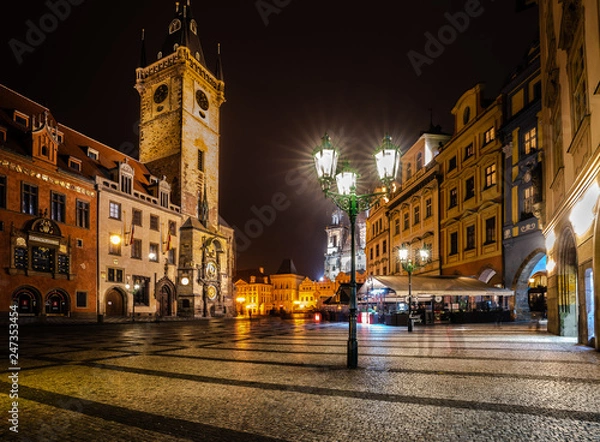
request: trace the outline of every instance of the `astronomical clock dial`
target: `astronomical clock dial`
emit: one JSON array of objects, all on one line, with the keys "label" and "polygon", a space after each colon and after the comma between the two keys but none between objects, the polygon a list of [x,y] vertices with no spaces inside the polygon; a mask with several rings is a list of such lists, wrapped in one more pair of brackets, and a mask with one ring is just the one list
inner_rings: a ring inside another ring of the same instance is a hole
[{"label": "astronomical clock dial", "polygon": [[207,294],[208,298],[212,300],[216,298],[217,294],[216,286],[210,285],[207,287]]},{"label": "astronomical clock dial", "polygon": [[212,280],[216,280],[217,274],[217,268],[214,262],[210,262],[206,264],[206,275],[207,279]]},{"label": "astronomical clock dial", "polygon": [[196,100],[198,104],[202,110],[207,111],[209,107],[209,103],[207,95],[200,89],[196,91]]},{"label": "astronomical clock dial", "polygon": [[167,98],[168,94],[168,87],[166,84],[162,84],[155,90],[154,97],[154,102],[158,104],[161,103]]}]

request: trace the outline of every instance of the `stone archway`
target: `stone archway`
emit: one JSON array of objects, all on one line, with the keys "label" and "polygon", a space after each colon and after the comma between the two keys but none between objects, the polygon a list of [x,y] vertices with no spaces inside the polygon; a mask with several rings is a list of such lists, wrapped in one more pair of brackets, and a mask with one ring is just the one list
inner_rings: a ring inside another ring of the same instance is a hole
[{"label": "stone archway", "polygon": [[570,229],[565,229],[561,236],[558,248],[557,273],[557,280],[558,324],[559,328],[558,333],[561,336],[578,337],[578,320],[577,303],[578,281],[578,263],[576,243],[573,233]]},{"label": "stone archway", "polygon": [[52,290],[46,295],[45,304],[45,311],[46,315],[68,316],[70,312],[70,299],[68,295],[64,291],[60,290]]},{"label": "stone archway", "polygon": [[37,316],[40,314],[42,305],[40,293],[35,289],[31,287],[23,287],[18,289],[14,292],[12,297],[13,303],[17,305],[19,314],[26,316]]},{"label": "stone archway", "polygon": [[523,262],[521,266],[517,271],[511,287],[515,292],[515,310],[516,320],[527,320],[531,319],[531,315],[529,303],[529,279],[536,267],[546,256],[545,250],[541,249],[537,249],[530,253]]},{"label": "stone archway", "polygon": [[124,295],[119,289],[113,288],[108,291],[105,296],[104,310],[106,316],[126,316],[126,305]]}]

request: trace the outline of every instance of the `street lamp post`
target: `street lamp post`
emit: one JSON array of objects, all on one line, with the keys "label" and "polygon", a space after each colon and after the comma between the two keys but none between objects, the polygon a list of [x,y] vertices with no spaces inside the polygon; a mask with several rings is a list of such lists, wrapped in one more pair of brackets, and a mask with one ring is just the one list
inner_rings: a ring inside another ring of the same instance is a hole
[{"label": "street lamp post", "polygon": [[138,280],[135,280],[134,283],[133,288],[130,283],[126,283],[126,289],[131,292],[132,296],[132,322],[135,322],[135,306],[137,301],[139,297],[139,292],[145,285],[145,281],[142,279]]},{"label": "street lamp post", "polygon": [[[355,225],[357,215],[361,212],[369,209],[381,198],[389,195],[389,188],[396,175],[400,154],[399,147],[392,144],[391,137],[386,135],[381,146],[377,148],[374,154],[376,160],[378,175],[385,188],[383,192],[361,195],[356,194],[357,173],[345,166],[338,172],[337,167],[339,152],[332,144],[329,136],[325,134],[322,138],[321,144],[314,149],[313,154],[318,178],[325,196],[331,198],[336,205],[348,215],[350,222],[351,250],[351,294],[349,304],[349,335],[347,347],[347,368],[357,368],[358,362],[358,344],[356,336],[357,313],[356,286]],[[337,186],[337,192],[331,191],[335,182]]]},{"label": "street lamp post", "polygon": [[399,250],[400,260],[403,268],[408,274],[408,317],[407,322],[408,328],[408,332],[413,332],[413,320],[411,316],[412,310],[412,275],[415,270],[422,267],[427,261],[429,257],[429,251],[425,248],[419,249],[419,262],[414,262],[409,255],[409,251],[405,246]]}]

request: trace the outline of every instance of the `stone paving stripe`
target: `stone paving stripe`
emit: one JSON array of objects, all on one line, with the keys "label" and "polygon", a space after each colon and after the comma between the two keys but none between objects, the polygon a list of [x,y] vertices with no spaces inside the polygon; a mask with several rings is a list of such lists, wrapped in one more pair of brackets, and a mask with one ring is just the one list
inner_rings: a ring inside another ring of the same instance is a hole
[{"label": "stone paving stripe", "polygon": [[[19,395],[23,398],[57,408],[66,409],[90,416],[158,433],[181,438],[187,438],[196,442],[229,442],[233,441],[246,442],[286,442],[286,440],[232,430],[176,418],[172,418],[150,413],[132,410],[127,408],[97,402],[21,385],[19,389]],[[81,406],[74,410],[68,407],[61,406],[61,404],[72,404],[75,399]],[[9,385],[1,380],[0,384]]]},{"label": "stone paving stripe", "polygon": [[[194,382],[277,391],[281,391],[322,396],[354,398],[364,400],[410,404],[481,411],[485,411],[540,416],[548,418],[565,419],[600,423],[600,413],[575,410],[566,410],[520,405],[449,399],[420,397],[403,395],[332,389],[320,387],[308,387],[289,384],[280,384],[217,378],[197,375],[168,372],[130,367],[115,366],[104,364],[94,364],[81,364],[82,365],[104,369],[172,379],[180,379]],[[489,377],[489,373],[481,375]]]}]

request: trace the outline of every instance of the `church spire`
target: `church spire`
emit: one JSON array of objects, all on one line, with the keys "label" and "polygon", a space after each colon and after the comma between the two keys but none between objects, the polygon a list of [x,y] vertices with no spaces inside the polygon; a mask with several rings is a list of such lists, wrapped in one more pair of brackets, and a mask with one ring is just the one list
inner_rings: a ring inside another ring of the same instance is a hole
[{"label": "church spire", "polygon": [[198,28],[197,23],[193,17],[191,6],[191,0],[186,0],[185,4],[181,5],[176,1],[175,16],[169,25],[168,34],[163,45],[163,49],[159,55],[159,59],[169,55],[176,51],[178,47],[182,46],[187,47],[195,58],[206,68],[206,64],[198,33]]},{"label": "church spire", "polygon": [[217,80],[224,81],[224,80],[221,57],[221,45],[222,44],[218,43],[217,54],[217,62],[215,71],[215,75],[217,79]]},{"label": "church spire", "polygon": [[142,29],[141,47],[140,58],[140,66],[138,67],[145,68],[147,65],[146,49],[145,44],[145,29]]}]

